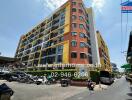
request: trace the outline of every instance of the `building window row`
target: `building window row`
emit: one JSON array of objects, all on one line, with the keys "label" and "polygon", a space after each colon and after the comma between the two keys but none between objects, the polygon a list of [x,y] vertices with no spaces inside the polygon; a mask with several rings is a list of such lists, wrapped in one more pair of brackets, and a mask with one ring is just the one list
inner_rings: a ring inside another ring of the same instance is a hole
[{"label": "building window row", "polygon": [[77,46],[77,41],[76,40],[72,40],[71,44],[73,47]]},{"label": "building window row", "polygon": [[[81,29],[85,29],[85,26],[83,24],[79,24],[79,28]],[[72,29],[77,28],[77,23],[72,23],[72,28],[74,28]]]},{"label": "building window row", "polygon": [[80,42],[80,47],[83,48],[85,47],[85,43],[84,42]]},{"label": "building window row", "polygon": [[[90,37],[84,33],[80,32],[79,35],[80,38],[83,38]],[[77,36],[77,32],[71,32],[72,37],[73,36]]]},{"label": "building window row", "polygon": [[[89,57],[85,54],[87,53],[80,53],[80,59],[87,59]],[[71,58],[77,58],[77,52],[72,52],[71,54]]]},{"label": "building window row", "polygon": [[72,36],[76,36],[77,34],[77,32],[71,32],[71,34]]},{"label": "building window row", "polygon": [[[74,47],[78,46],[77,45],[77,41],[76,40],[72,40],[71,42],[71,46]],[[80,42],[80,47],[82,48],[86,47],[86,46],[85,42]]]},{"label": "building window row", "polygon": [[[77,16],[76,15],[72,15],[72,20],[76,20],[77,18]],[[80,21],[84,21],[84,17],[83,16],[79,16],[79,19]]]},{"label": "building window row", "polygon": [[[72,4],[72,6],[76,6],[77,4],[77,2],[73,1]],[[82,7],[82,3],[78,3],[79,7]]]}]

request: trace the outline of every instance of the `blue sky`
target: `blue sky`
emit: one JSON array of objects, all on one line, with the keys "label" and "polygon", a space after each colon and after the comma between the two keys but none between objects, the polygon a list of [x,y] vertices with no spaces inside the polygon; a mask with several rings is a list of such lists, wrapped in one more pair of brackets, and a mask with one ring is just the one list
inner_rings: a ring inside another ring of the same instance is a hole
[{"label": "blue sky", "polygon": [[[21,35],[24,34],[37,24],[47,16],[53,12],[56,8],[63,4],[63,3],[68,0],[1,0],[0,3],[0,53],[1,51],[3,56],[8,56],[13,57],[15,53],[18,42]],[[121,34],[121,21],[120,4],[120,0],[84,0],[86,6],[88,7],[92,6],[94,8],[95,14],[96,27],[101,33],[109,48],[110,55],[111,61],[117,63],[119,68],[124,62],[125,64],[125,58],[124,54],[121,54],[121,46],[123,49],[123,51],[126,51],[128,42],[129,33],[132,28],[132,20],[129,19],[132,18],[132,14],[129,14],[129,18],[128,31],[126,34],[126,14],[123,14],[123,34]],[[121,44],[121,37],[123,41]]]}]

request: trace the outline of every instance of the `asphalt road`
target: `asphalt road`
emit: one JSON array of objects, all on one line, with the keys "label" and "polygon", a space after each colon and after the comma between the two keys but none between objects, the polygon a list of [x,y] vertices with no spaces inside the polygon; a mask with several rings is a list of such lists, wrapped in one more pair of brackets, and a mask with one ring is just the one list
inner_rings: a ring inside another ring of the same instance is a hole
[{"label": "asphalt road", "polygon": [[43,85],[29,84],[14,82],[0,81],[0,84],[5,83],[11,88],[14,90],[14,94],[11,99],[12,100],[65,100],[67,98],[82,92],[86,90],[88,89],[85,87],[81,88],[83,87],[75,87],[71,86],[67,87],[61,87],[60,84],[48,85]]},{"label": "asphalt road", "polygon": [[64,100],[132,100],[132,86],[129,86],[131,85],[127,82],[126,82],[125,78],[121,78],[121,79],[116,81],[113,85],[107,88],[107,90],[99,91],[92,93],[94,94],[89,94],[89,91],[85,90],[87,91],[83,91],[83,92],[73,96],[66,99]]}]

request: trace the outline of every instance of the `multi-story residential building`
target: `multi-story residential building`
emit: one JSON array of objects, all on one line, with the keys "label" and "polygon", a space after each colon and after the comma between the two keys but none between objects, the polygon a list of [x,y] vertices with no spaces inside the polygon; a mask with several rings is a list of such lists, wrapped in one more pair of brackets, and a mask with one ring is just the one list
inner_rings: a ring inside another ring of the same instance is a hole
[{"label": "multi-story residential building", "polygon": [[52,15],[48,17],[38,25],[26,34],[21,36],[15,57],[17,58],[28,66],[35,66],[39,64],[56,64],[60,63],[65,64],[99,64],[100,62],[99,54],[96,35],[95,26],[92,8],[86,8],[83,3],[82,0],[68,0],[68,1],[55,11]]},{"label": "multi-story residential building", "polygon": [[104,71],[105,70],[112,71],[112,69],[110,61],[109,51],[107,46],[101,35],[99,31],[97,31],[98,47],[100,59],[100,63]]},{"label": "multi-story residential building", "polygon": [[119,69],[117,68],[117,64],[111,62],[112,70],[112,72],[119,72]]},{"label": "multi-story residential building", "polygon": [[130,33],[128,48],[127,53],[127,57],[126,58],[128,63],[132,65],[132,30]]}]

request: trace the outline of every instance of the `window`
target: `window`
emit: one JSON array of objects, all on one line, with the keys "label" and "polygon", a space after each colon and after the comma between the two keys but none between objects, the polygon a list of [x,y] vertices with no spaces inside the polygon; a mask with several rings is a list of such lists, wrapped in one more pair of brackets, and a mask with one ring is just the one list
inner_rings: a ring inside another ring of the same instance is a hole
[{"label": "window", "polygon": [[85,38],[85,34],[84,33],[80,33],[80,36],[81,38]]},{"label": "window", "polygon": [[88,25],[90,23],[88,19],[87,21]]},{"label": "window", "polygon": [[58,47],[58,54],[61,54],[63,51],[63,46],[61,45],[59,46]]},{"label": "window", "polygon": [[84,28],[84,25],[83,24],[79,24],[79,28],[82,29]]},{"label": "window", "polygon": [[62,55],[58,55],[57,60],[58,63],[62,63]]},{"label": "window", "polygon": [[87,57],[85,53],[80,53],[80,57],[81,59],[85,59]]},{"label": "window", "polygon": [[76,5],[76,2],[72,2],[72,5]]},{"label": "window", "polygon": [[87,35],[90,39],[90,33],[87,33]]},{"label": "window", "polygon": [[89,26],[87,26],[88,32],[90,30]]},{"label": "window", "polygon": [[59,30],[60,32],[58,33],[63,34],[64,32],[64,28],[63,28]]},{"label": "window", "polygon": [[85,43],[84,42],[80,42],[80,46],[81,48],[85,47]]},{"label": "window", "polygon": [[65,18],[65,14],[64,12],[61,16],[61,20],[64,20]]},{"label": "window", "polygon": [[61,20],[60,22],[60,26],[64,25],[65,24],[65,20]]},{"label": "window", "polygon": [[106,60],[104,58],[104,62],[106,65]]},{"label": "window", "polygon": [[86,16],[88,17],[88,13]]},{"label": "window", "polygon": [[77,26],[77,24],[76,23],[72,23],[72,28],[76,28]]},{"label": "window", "polygon": [[62,36],[63,37],[59,37],[59,40],[58,38],[59,42],[60,42],[64,41],[64,37]]},{"label": "window", "polygon": [[77,46],[77,44],[76,40],[72,40],[71,44],[73,47]]},{"label": "window", "polygon": [[83,21],[83,17],[81,16],[79,16],[79,18],[82,22]]},{"label": "window", "polygon": [[75,20],[76,20],[77,16],[76,18],[76,15],[72,15],[72,19]]},{"label": "window", "polygon": [[77,58],[77,53],[76,52],[72,52],[71,54],[71,58]]},{"label": "window", "polygon": [[93,57],[89,56],[88,57],[89,64],[92,64],[92,58]]},{"label": "window", "polygon": [[72,36],[76,36],[77,34],[77,32],[71,32]]},{"label": "window", "polygon": [[79,8],[79,13],[82,14],[84,12],[80,9]]},{"label": "window", "polygon": [[76,12],[76,8],[72,8],[72,12]]},{"label": "window", "polygon": [[88,53],[91,54],[92,54],[91,48],[88,48]]},{"label": "window", "polygon": [[91,41],[89,40],[86,42],[90,45],[91,45]]},{"label": "window", "polygon": [[82,7],[82,3],[77,4],[81,7]]}]

